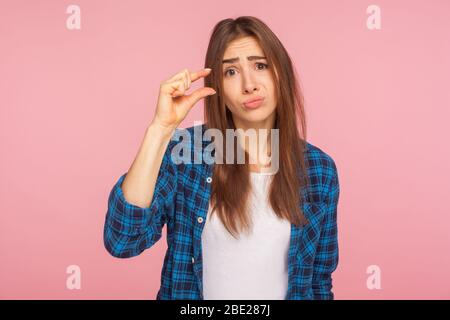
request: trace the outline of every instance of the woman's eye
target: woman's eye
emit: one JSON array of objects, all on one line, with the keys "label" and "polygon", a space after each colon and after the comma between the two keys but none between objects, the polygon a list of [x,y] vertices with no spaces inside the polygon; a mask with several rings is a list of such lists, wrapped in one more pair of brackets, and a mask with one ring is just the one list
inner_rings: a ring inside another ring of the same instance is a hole
[{"label": "woman's eye", "polygon": [[227,75],[229,71],[234,71],[234,69],[229,69],[225,71],[225,75]]},{"label": "woman's eye", "polygon": [[[267,69],[268,67],[268,65],[263,63],[256,63],[258,69],[261,70]],[[235,70],[233,69],[229,69],[225,71],[225,76],[227,76],[231,70],[232,71],[234,72]],[[263,68],[261,68],[263,69],[259,68],[259,66],[263,66]],[[230,75],[232,75],[231,73]]]},{"label": "woman's eye", "polygon": [[265,67],[263,69],[268,67],[268,65],[263,63],[257,63],[257,65],[261,65]]}]

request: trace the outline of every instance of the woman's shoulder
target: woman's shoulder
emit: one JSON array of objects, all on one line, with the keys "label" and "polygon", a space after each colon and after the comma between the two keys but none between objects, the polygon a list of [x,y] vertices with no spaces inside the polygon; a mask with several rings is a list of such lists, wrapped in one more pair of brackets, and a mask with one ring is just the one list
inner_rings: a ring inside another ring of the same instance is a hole
[{"label": "woman's shoulder", "polygon": [[335,161],[331,155],[326,152],[321,148],[309,142],[306,142],[305,159],[308,163],[316,169],[323,170],[336,170],[336,165]]},{"label": "woman's shoulder", "polygon": [[322,201],[326,195],[330,192],[332,187],[338,183],[338,172],[336,162],[332,156],[321,148],[309,142],[306,142],[305,155],[305,161],[307,168],[307,173],[310,181],[309,192],[315,195],[313,201]]}]

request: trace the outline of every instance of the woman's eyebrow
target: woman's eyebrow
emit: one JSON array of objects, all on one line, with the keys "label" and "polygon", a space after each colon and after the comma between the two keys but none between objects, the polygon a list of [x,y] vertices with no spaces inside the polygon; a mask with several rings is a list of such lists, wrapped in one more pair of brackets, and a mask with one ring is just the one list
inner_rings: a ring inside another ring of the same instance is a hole
[{"label": "woman's eyebrow", "polygon": [[[239,57],[236,57],[234,58],[225,59],[221,62],[224,64],[228,63],[232,63],[236,62],[240,60]],[[246,58],[250,61],[264,59],[266,59],[266,57],[262,56],[249,56]]]}]

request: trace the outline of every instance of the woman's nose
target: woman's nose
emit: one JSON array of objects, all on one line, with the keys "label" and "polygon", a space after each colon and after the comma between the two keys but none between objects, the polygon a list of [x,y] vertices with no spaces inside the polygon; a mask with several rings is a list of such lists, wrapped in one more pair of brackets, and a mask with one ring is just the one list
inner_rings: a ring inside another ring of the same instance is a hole
[{"label": "woman's nose", "polygon": [[250,72],[244,72],[243,79],[243,86],[244,92],[248,93],[257,90],[257,85],[255,81],[249,73]]}]

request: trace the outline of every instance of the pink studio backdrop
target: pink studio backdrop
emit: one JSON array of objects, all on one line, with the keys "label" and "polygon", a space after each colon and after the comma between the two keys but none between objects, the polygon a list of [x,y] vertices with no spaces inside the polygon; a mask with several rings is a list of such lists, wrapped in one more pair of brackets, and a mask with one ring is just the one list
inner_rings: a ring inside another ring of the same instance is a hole
[{"label": "pink studio backdrop", "polygon": [[[304,92],[308,119],[308,140],[332,156],[338,166],[341,188],[338,211],[340,262],[333,276],[335,299],[450,299],[450,154],[449,150],[450,120],[450,2],[446,0],[420,1],[227,1],[227,6],[211,1],[168,2],[134,1],[10,1],[0,2],[0,104],[1,108],[0,299],[154,299],[159,288],[164,254],[167,247],[165,234],[155,246],[135,258],[119,259],[110,256],[103,246],[103,227],[109,192],[120,175],[127,171],[138,149],[146,127],[153,117],[160,82],[183,68],[194,70],[202,68],[209,37],[214,24],[225,18],[251,14],[264,20],[279,37],[289,52],[296,66]],[[81,8],[81,30],[71,30],[66,27],[67,7],[74,4]],[[366,8],[373,4],[381,8],[381,30],[368,30]],[[81,269],[81,289],[68,289],[66,268],[75,264]],[[373,264],[380,268],[381,289],[369,289],[367,268]],[[203,102],[199,102],[180,127],[187,127],[203,119]],[[194,90],[204,82],[194,84]]]}]

